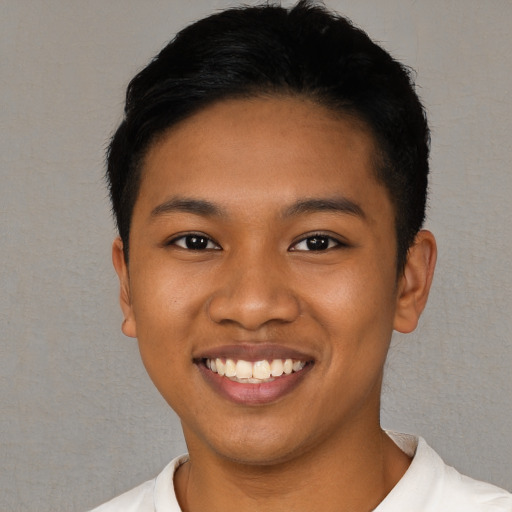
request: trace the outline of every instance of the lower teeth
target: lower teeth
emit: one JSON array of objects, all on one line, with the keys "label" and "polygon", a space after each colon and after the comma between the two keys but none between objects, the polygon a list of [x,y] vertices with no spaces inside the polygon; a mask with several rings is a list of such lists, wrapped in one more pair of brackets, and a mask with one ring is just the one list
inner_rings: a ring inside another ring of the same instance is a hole
[{"label": "lower teeth", "polygon": [[276,379],[272,377],[267,379],[245,378],[229,377],[225,377],[232,381],[240,383],[246,383],[255,384],[271,382],[275,380]]}]

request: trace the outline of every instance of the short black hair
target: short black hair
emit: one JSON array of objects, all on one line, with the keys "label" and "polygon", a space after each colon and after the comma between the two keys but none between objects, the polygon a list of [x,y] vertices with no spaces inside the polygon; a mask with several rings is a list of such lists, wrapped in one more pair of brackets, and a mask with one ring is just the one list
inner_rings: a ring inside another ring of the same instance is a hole
[{"label": "short black hair", "polygon": [[113,136],[107,154],[107,178],[118,229],[124,245],[124,256],[128,260],[130,223],[139,188],[143,158],[153,142],[168,129],[209,105],[222,99],[252,97],[263,95],[292,95],[310,99],[339,114],[354,116],[366,125],[376,141],[375,176],[385,186],[394,207],[397,242],[397,268],[403,269],[408,251],[424,221],[428,183],[429,130],[424,109],[416,93],[411,70],[397,61],[347,19],[307,0],[302,0],[289,9],[274,5],[247,6],[225,10],[200,20],[185,28],[140,72],[131,81],[127,89],[124,119]]}]

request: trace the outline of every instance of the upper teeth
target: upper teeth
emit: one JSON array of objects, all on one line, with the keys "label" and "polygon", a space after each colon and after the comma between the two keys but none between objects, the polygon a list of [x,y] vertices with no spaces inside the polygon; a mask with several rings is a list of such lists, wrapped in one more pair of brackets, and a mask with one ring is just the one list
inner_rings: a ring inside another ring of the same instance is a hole
[{"label": "upper teeth", "polygon": [[288,359],[261,360],[254,362],[239,360],[228,359],[224,360],[218,358],[206,360],[206,366],[212,371],[222,376],[226,376],[235,380],[243,379],[244,383],[256,379],[258,382],[264,380],[271,380],[284,374],[288,374],[302,370],[306,363],[303,361]]}]

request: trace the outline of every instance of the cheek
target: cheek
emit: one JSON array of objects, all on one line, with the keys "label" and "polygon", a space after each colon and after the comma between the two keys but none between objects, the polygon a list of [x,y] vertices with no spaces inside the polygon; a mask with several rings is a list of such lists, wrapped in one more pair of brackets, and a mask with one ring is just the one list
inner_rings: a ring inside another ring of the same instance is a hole
[{"label": "cheek", "polygon": [[[341,271],[333,274],[324,287],[324,294],[319,296],[316,309],[318,320],[322,325],[330,341],[328,357],[324,360],[326,381],[330,379],[336,389],[344,389],[348,396],[360,397],[376,391],[379,387],[380,378],[386,358],[393,329],[394,307],[395,300],[394,291],[394,276],[383,276],[377,265],[371,265],[369,261],[364,272]],[[337,393],[332,392],[332,406],[336,408]]]},{"label": "cheek", "polygon": [[302,278],[310,303],[315,310],[317,315],[323,319],[322,323],[326,325],[338,326],[344,329],[382,328],[382,323],[389,324],[391,329],[394,314],[395,302],[395,287],[394,274],[383,270],[377,261],[361,259],[354,265],[347,264],[335,269],[328,270],[321,275],[312,275]]},{"label": "cheek", "polygon": [[331,379],[336,388],[352,389],[355,395],[364,394],[374,388],[384,365],[392,333],[394,313],[394,277],[383,276],[377,265],[367,262],[361,267],[365,270],[340,270],[332,273],[329,280],[325,280],[322,287],[322,293],[315,294],[314,315],[329,340],[324,353],[325,373],[327,380]]},{"label": "cheek", "polygon": [[142,328],[154,330],[167,325],[175,326],[190,319],[190,317],[199,306],[201,300],[202,292],[197,285],[197,280],[180,269],[164,260],[160,261],[154,258],[152,262],[147,258],[140,269],[136,269],[132,274],[137,277],[132,282],[132,288],[133,306],[138,328]]},{"label": "cheek", "polygon": [[[198,318],[203,310],[204,298],[197,286],[181,273],[168,269],[150,272],[138,272],[137,279],[132,285],[133,297],[133,309],[141,355],[147,369],[153,379],[156,372],[173,368],[173,374],[183,367],[183,361],[187,358],[185,349],[187,341],[191,339],[191,333],[197,328]],[[156,266],[146,265],[151,269]]]}]

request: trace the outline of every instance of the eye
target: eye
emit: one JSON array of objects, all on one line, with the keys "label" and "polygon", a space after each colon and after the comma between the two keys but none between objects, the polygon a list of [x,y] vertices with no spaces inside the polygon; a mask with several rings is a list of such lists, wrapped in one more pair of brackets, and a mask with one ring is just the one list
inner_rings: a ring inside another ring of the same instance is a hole
[{"label": "eye", "polygon": [[201,234],[196,234],[193,233],[185,235],[173,239],[169,241],[168,245],[174,245],[184,249],[197,251],[208,250],[220,250],[220,246],[216,243],[210,238],[205,235]]},{"label": "eye", "polygon": [[289,249],[292,251],[324,251],[343,245],[340,241],[337,240],[330,236],[322,234],[315,234],[305,238],[301,240],[295,244]]}]

